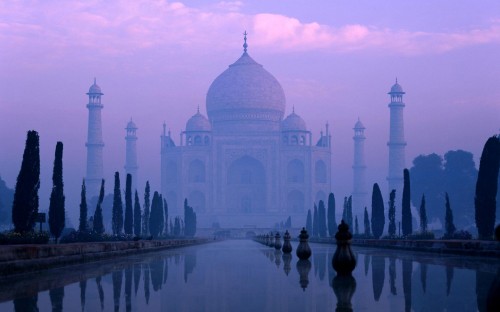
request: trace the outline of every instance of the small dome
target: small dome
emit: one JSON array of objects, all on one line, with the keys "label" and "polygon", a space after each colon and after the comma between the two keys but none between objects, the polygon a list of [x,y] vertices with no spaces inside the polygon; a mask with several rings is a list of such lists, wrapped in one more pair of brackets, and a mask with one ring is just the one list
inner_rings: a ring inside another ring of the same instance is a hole
[{"label": "small dome", "polygon": [[208,119],[204,116],[198,111],[198,112],[189,119],[186,124],[186,131],[211,131],[211,125]]},{"label": "small dome", "polygon": [[305,121],[298,115],[294,112],[293,112],[283,120],[281,126],[282,131],[307,131]]},{"label": "small dome", "polygon": [[88,94],[101,94],[101,95],[103,94],[100,87],[96,84],[96,80],[94,77],[94,84],[90,86]]},{"label": "small dome", "polygon": [[396,83],[392,86],[390,92],[387,94],[392,94],[397,93],[404,94],[405,92],[403,90],[402,86],[399,84],[398,83],[396,78]]},{"label": "small dome", "polygon": [[125,128],[130,129],[137,129],[137,128],[136,124],[132,121],[132,119],[127,123],[127,127]]},{"label": "small dome", "polygon": [[355,129],[365,129],[364,125],[362,123],[358,117],[358,120],[355,125],[354,128]]}]

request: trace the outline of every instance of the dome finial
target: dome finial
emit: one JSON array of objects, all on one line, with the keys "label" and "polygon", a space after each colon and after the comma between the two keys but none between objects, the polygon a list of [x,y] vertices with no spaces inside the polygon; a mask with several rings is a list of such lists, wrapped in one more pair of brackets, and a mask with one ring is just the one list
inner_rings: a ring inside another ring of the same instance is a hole
[{"label": "dome finial", "polygon": [[398,84],[398,78],[396,76],[396,84]]},{"label": "dome finial", "polygon": [[247,36],[248,32],[247,34],[246,29],[244,33],[243,32],[244,36],[244,42],[243,46],[244,50],[244,53],[247,53],[248,44],[247,43]]},{"label": "dome finial", "polygon": [[197,113],[200,114],[200,107],[198,103],[197,109]]},{"label": "dome finial", "polygon": [[96,85],[96,77],[94,77],[94,85]]},{"label": "dome finial", "polygon": [[292,113],[295,113],[294,104],[292,107]]}]

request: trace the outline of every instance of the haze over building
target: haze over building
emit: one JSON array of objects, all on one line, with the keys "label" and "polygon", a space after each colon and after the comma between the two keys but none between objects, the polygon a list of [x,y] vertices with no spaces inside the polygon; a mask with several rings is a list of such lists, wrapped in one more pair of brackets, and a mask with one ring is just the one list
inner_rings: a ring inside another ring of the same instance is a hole
[{"label": "haze over building", "polygon": [[403,99],[404,92],[402,87],[396,79],[396,83],[391,88],[389,93],[391,102],[387,105],[390,109],[390,126],[389,141],[387,144],[389,148],[389,160],[388,175],[387,179],[388,183],[388,195],[394,188],[397,197],[401,198],[403,186],[403,171],[405,167],[405,150],[406,144],[404,132],[404,125],[403,110],[405,106]]},{"label": "haze over building", "polygon": [[223,227],[262,226],[271,226],[291,216],[293,225],[302,225],[308,208],[320,200],[326,201],[331,188],[331,138],[327,124],[325,131],[315,143],[303,119],[294,111],[284,119],[286,104],[285,93],[276,78],[249,56],[245,37],[244,50],[242,55],[213,81],[207,93],[206,102],[207,118],[199,110],[187,121],[185,130],[181,132],[180,141],[177,145],[171,134],[164,129],[161,139],[161,191],[166,198],[173,215],[181,214],[184,198],[195,209],[201,226],[219,225]]},{"label": "haze over building", "polygon": [[100,87],[96,84],[96,80],[94,77],[94,83],[91,85],[87,94],[89,98],[87,106],[89,112],[88,119],[88,130],[86,146],[87,148],[87,156],[86,179],[85,177],[87,198],[91,198],[98,195],[101,181],[104,178],[103,173],[103,151],[104,143],[102,137],[102,127],[101,112],[103,105],[101,101],[101,97],[103,94]]}]

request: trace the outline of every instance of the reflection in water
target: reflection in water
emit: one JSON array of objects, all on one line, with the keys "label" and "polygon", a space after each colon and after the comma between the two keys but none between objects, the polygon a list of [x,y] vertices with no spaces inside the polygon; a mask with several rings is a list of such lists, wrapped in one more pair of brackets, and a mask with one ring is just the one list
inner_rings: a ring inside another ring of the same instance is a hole
[{"label": "reflection in water", "polygon": [[372,256],[372,282],[374,299],[375,301],[379,301],[383,289],[385,278],[385,258],[381,256]]},{"label": "reflection in water", "polygon": [[287,276],[288,276],[291,270],[291,265],[292,255],[289,253],[285,253],[282,255],[282,259],[284,263],[284,271]]},{"label": "reflection in water", "polygon": [[309,283],[309,275],[308,277],[311,267],[311,262],[308,260],[298,260],[296,264],[296,268],[298,273],[299,273],[299,283],[304,292]]},{"label": "reflection in water", "polygon": [[364,258],[364,262],[365,276],[367,276],[368,275],[370,259],[370,255],[368,254],[366,254]]},{"label": "reflection in water", "polygon": [[99,277],[96,277],[96,284],[97,286],[100,303],[101,309],[102,311],[104,308],[104,292],[101,283],[101,276],[97,276]]},{"label": "reflection in water", "polygon": [[134,266],[134,284],[135,296],[137,296],[137,294],[139,286],[141,275],[141,264],[137,263],[135,263]]},{"label": "reflection in water", "polygon": [[274,254],[275,261],[274,261],[277,268],[279,269],[281,264],[281,258],[282,254],[281,250],[277,249],[275,249]]},{"label": "reflection in water", "polygon": [[80,281],[79,285],[80,287],[80,294],[81,310],[84,311],[85,309],[85,300],[86,294],[87,280],[83,280],[85,281]]},{"label": "reflection in water", "polygon": [[14,306],[14,311],[17,312],[37,312],[39,311],[38,306],[38,295],[35,295],[35,296],[23,298],[17,298],[13,300]]},{"label": "reflection in water", "polygon": [[192,273],[193,273],[194,270],[196,266],[196,253],[189,253],[191,254],[186,254],[184,257],[184,281],[187,282],[188,275]]},{"label": "reflection in water", "polygon": [[333,279],[331,284],[337,300],[336,312],[349,312],[353,311],[352,306],[351,300],[355,292],[356,288],[356,282],[355,278],[351,275],[336,275]]},{"label": "reflection in water", "polygon": [[132,267],[128,266],[125,270],[125,296],[126,310],[127,312],[131,311],[131,303],[132,297],[131,299],[132,291],[132,274],[133,272]]},{"label": "reflection in water", "polygon": [[410,312],[411,310],[412,303],[411,302],[412,297],[411,290],[412,292],[411,281],[413,268],[413,264],[412,260],[404,259],[402,261],[402,272],[403,284],[403,288],[405,307],[405,312]]},{"label": "reflection in water", "polygon": [[447,290],[446,292],[447,298],[450,294],[450,292],[453,279],[454,273],[454,268],[451,266],[446,266],[446,288]]},{"label": "reflection in water", "polygon": [[427,264],[425,263],[421,263],[420,266],[421,271],[420,272],[420,278],[423,292],[425,293],[426,292],[427,276]]},{"label": "reflection in water", "polygon": [[114,303],[114,310],[115,312],[119,311],[121,292],[122,284],[123,274],[121,270],[117,271],[112,272],[113,295]]},{"label": "reflection in water", "polygon": [[396,258],[394,257],[390,257],[389,260],[389,268],[390,286],[390,290],[392,295],[397,295],[396,284]]},{"label": "reflection in water", "polygon": [[55,312],[62,312],[63,310],[64,289],[64,288],[65,287],[61,287],[49,290],[49,295],[52,307],[52,311]]},{"label": "reflection in water", "polygon": [[[352,279],[336,278],[331,262],[335,246],[311,244],[314,256],[308,261],[297,261],[296,254],[284,254],[250,241],[227,241],[219,243],[121,258],[52,270],[42,274],[29,274],[8,280],[0,278],[0,311],[62,311],[66,310],[99,311],[222,311],[330,311],[336,306],[339,311],[499,311],[500,265],[496,259],[433,255],[419,253],[363,248],[355,248],[361,262],[366,265],[368,276],[361,267],[353,271]],[[296,263],[296,269],[291,268],[291,262]],[[388,261],[388,271],[384,267]],[[313,265],[315,273],[311,272]]]}]

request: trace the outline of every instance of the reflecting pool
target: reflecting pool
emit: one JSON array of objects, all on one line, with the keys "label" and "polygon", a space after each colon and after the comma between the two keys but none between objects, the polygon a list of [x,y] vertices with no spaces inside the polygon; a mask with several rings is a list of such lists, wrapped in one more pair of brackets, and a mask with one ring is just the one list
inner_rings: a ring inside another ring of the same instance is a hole
[{"label": "reflecting pool", "polygon": [[311,244],[313,255],[309,261],[298,261],[294,251],[290,257],[256,242],[244,240],[232,240],[171,250],[49,270],[41,273],[24,275],[0,281],[0,311],[279,311],[395,311],[486,311],[486,304],[491,285],[500,282],[500,265],[498,259],[492,259],[458,256],[441,256],[433,254],[353,247],[359,261],[352,278],[338,278],[332,268],[331,259],[335,249],[334,245]]}]

